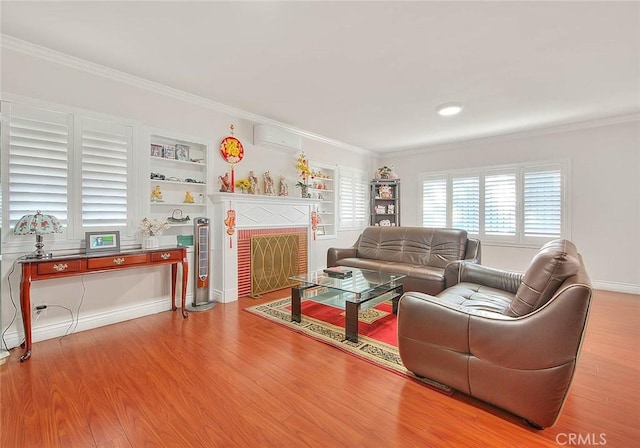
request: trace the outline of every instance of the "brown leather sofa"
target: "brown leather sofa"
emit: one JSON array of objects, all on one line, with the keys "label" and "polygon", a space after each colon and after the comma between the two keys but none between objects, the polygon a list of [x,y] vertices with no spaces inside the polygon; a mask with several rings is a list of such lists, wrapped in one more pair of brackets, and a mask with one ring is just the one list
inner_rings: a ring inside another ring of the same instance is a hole
[{"label": "brown leather sofa", "polygon": [[434,380],[522,417],[532,426],[540,429],[554,424],[561,412],[576,368],[590,309],[592,290],[582,259],[571,242],[564,240],[555,240],[544,245],[535,256],[524,274],[500,270],[464,262],[449,264],[446,274],[447,288],[435,297],[415,292],[405,293],[399,302],[398,319],[398,345],[400,357],[406,368],[419,376]]},{"label": "brown leather sofa", "polygon": [[480,263],[480,241],[468,238],[466,230],[437,228],[411,227],[376,227],[372,226],[365,229],[353,246],[349,248],[329,248],[327,255],[327,267],[345,266],[368,269],[385,272],[405,274],[407,277],[402,280],[404,291],[418,291],[430,294],[437,294],[445,288],[445,268],[450,262],[463,259],[476,263]]}]

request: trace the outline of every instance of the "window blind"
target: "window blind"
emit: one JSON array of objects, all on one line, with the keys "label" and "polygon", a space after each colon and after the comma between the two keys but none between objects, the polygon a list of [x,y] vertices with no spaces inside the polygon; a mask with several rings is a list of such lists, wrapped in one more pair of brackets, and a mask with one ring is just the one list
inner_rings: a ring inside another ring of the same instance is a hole
[{"label": "window blind", "polygon": [[447,227],[447,182],[446,178],[437,178],[423,181],[422,189],[423,227]]},{"label": "window blind", "polygon": [[340,196],[339,203],[340,221],[339,228],[361,228],[366,226],[367,212],[367,185],[364,174],[361,170],[356,170],[343,167],[339,168],[339,182]]},{"label": "window blind", "polygon": [[132,145],[133,128],[121,124],[83,118],[81,135],[82,161],[81,173],[82,179],[82,228],[109,227],[126,227],[128,206],[127,195],[128,173],[128,160]]},{"label": "window blind", "polygon": [[478,176],[472,177],[454,177],[452,180],[452,202],[452,214],[451,219],[452,227],[466,230],[470,233],[479,233],[480,229],[480,181]]},{"label": "window blind", "polygon": [[529,172],[525,172],[524,177],[524,232],[525,236],[559,237],[561,235],[562,213],[562,182],[561,173],[559,169],[549,170]]},{"label": "window blind", "polygon": [[70,139],[71,117],[67,114],[12,104],[9,108],[8,197],[5,204],[9,211],[9,222],[11,229],[24,214],[35,214],[38,210],[56,216],[65,228],[67,224],[68,163]]},{"label": "window blind", "polygon": [[516,178],[515,174],[498,174],[485,176],[485,233],[493,235],[516,235]]}]

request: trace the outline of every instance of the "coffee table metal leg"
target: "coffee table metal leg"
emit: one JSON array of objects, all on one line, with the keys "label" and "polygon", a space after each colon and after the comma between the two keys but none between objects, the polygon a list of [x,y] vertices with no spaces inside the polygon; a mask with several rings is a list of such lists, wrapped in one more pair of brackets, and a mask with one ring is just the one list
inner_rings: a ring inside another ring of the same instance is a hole
[{"label": "coffee table metal leg", "polygon": [[392,313],[396,315],[397,315],[398,305],[400,297],[403,295],[403,285],[401,284],[395,288],[396,295],[392,300]]},{"label": "coffee table metal leg", "polygon": [[298,287],[292,287],[291,292],[291,320],[300,323],[301,321],[301,296],[303,289]]},{"label": "coffee table metal leg", "polygon": [[358,342],[358,315],[359,303],[350,302],[346,302],[345,335],[346,339],[352,342]]}]

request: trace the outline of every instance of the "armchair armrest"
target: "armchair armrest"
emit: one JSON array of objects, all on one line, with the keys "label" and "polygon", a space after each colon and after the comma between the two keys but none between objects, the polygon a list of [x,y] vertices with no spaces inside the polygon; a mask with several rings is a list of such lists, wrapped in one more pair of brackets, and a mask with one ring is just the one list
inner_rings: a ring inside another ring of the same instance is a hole
[{"label": "armchair armrest", "polygon": [[463,282],[473,283],[507,291],[515,294],[522,281],[523,274],[517,272],[497,269],[462,260],[450,263],[445,269],[445,287],[447,288],[456,284]]},{"label": "armchair armrest", "polygon": [[481,242],[477,239],[469,238],[467,241],[467,246],[464,260],[473,262],[477,263],[481,263]]},{"label": "armchair armrest", "polygon": [[574,284],[564,289],[545,305],[527,316],[511,318],[504,316],[496,319],[475,315],[470,316],[469,327],[469,342],[470,352],[484,361],[510,369],[527,370],[551,369],[576,360],[586,328],[591,299],[591,288],[584,285]]}]

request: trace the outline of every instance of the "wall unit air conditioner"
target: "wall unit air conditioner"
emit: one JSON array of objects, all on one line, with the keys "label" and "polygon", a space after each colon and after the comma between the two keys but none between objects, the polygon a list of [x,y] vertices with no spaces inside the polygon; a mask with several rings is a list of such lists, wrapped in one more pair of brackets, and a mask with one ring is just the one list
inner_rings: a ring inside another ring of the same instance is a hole
[{"label": "wall unit air conditioner", "polygon": [[274,126],[261,124],[262,125],[254,125],[254,145],[272,148],[290,152],[294,152],[302,150],[302,140],[301,136]]}]

